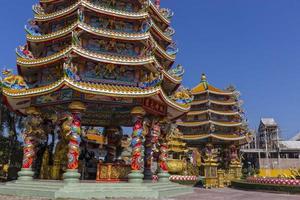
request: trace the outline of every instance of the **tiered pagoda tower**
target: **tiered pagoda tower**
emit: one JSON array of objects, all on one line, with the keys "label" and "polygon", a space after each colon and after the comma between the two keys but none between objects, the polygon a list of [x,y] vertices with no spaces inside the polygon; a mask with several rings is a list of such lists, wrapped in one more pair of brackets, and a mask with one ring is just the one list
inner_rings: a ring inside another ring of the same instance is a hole
[{"label": "tiered pagoda tower", "polygon": [[205,75],[203,74],[201,79],[201,83],[191,90],[191,92],[194,96],[194,100],[191,104],[191,111],[177,123],[180,129],[184,134],[184,138],[187,142],[189,146],[196,147],[203,152],[203,156],[214,148],[216,155],[210,155],[218,157],[214,160],[219,162],[219,166],[229,167],[230,163],[238,160],[237,148],[241,145],[247,143],[248,136],[247,127],[241,106],[241,102],[239,99],[239,93],[232,86],[225,90],[218,89],[208,83]]},{"label": "tiered pagoda tower", "polygon": [[[165,118],[172,120],[180,117],[189,111],[190,107],[187,103],[191,96],[182,88],[178,91],[184,71],[182,66],[172,67],[178,50],[171,37],[175,32],[170,26],[170,21],[173,15],[172,10],[160,8],[160,1],[151,2],[147,0],[41,0],[37,5],[33,5],[34,17],[25,27],[27,34],[27,44],[17,47],[17,66],[19,75],[12,75],[8,69],[2,74],[6,76],[3,80],[4,87],[3,92],[7,103],[14,111],[27,116],[27,128],[24,133],[25,143],[23,168],[20,174],[20,179],[31,179],[37,144],[46,140],[48,132],[43,127],[45,121],[61,125],[61,131],[69,142],[68,155],[68,171],[64,176],[65,180],[76,181],[79,176],[77,172],[80,140],[81,126],[95,126],[110,127],[133,126],[133,132],[132,177],[132,181],[140,181],[143,167],[148,168],[150,164],[143,161],[143,144],[147,135],[152,133],[152,124],[159,125],[160,119]],[[160,154],[159,159],[162,172],[167,172],[164,155]],[[160,139],[162,149],[166,147],[162,128]],[[144,151],[151,151],[149,144]],[[152,156],[149,152],[145,155]]]}]

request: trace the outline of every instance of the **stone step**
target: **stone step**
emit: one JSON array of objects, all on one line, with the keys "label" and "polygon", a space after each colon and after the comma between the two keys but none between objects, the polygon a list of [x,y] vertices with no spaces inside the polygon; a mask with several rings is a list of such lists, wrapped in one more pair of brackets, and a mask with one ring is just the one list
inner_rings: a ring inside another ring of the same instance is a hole
[{"label": "stone step", "polygon": [[16,188],[9,186],[1,186],[0,189],[0,194],[7,195],[22,196],[31,197],[33,196],[38,197],[42,197],[51,198],[51,199],[55,198],[55,191],[51,190],[44,189],[26,188]]},{"label": "stone step", "polygon": [[9,187],[22,188],[27,188],[31,189],[29,188],[43,189],[47,189],[55,191],[60,190],[58,189],[62,188],[62,186],[46,185],[38,185],[22,184],[13,184],[9,183],[11,184],[7,184],[5,185]]}]

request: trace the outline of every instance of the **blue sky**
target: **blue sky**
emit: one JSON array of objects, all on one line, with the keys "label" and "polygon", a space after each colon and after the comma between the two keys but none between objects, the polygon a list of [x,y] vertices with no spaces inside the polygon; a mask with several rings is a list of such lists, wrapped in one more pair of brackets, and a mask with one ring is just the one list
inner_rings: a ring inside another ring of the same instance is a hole
[{"label": "blue sky", "polygon": [[[294,0],[173,0],[161,0],[163,7],[171,8],[176,13],[171,24],[176,30],[175,40],[178,44],[180,51],[177,58],[177,62],[185,66],[186,70],[184,84],[190,88],[196,85],[200,80],[200,76],[202,72],[206,73],[211,84],[223,88],[230,84],[234,84],[241,92],[246,112],[251,128],[257,128],[260,117],[274,117],[281,126],[283,138],[289,138],[300,130],[299,118],[300,114],[300,37],[300,0]],[[0,67],[15,67],[15,62],[14,48],[25,42],[24,24],[32,15],[31,6],[38,1],[32,0],[22,0],[10,1],[6,0],[1,2],[2,8],[0,14],[2,20],[0,36]]]}]

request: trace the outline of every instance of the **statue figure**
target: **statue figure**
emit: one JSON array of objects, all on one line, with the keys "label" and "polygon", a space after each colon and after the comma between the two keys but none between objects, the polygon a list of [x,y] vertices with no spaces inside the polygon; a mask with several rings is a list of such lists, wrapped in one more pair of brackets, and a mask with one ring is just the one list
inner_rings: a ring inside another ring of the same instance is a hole
[{"label": "statue figure", "polygon": [[167,48],[166,53],[170,55],[174,55],[178,53],[179,52],[179,48],[178,50],[177,46],[175,42],[172,42]]},{"label": "statue figure", "polygon": [[171,98],[178,103],[183,104],[188,104],[192,102],[194,98],[190,90],[187,89],[181,86],[182,87],[179,87],[177,91],[175,93]]},{"label": "statue figure", "polygon": [[78,14],[77,12],[78,17],[78,21],[80,22],[84,22],[84,18],[85,19],[83,7],[80,7],[80,9],[78,9]]},{"label": "statue figure", "polygon": [[41,35],[41,30],[37,24],[38,23],[34,20],[29,20],[27,25],[25,25],[25,29],[28,34],[35,36],[41,36],[42,34]]},{"label": "statue figure", "polygon": [[179,77],[183,77],[183,76],[185,72],[185,70],[183,66],[179,64],[180,65],[178,65],[175,67],[169,70],[168,73],[172,76]]},{"label": "statue figure", "polygon": [[240,165],[240,160],[239,158],[237,149],[235,145],[231,145],[230,148],[230,164],[233,165]]},{"label": "statue figure", "polygon": [[28,115],[24,122],[25,126],[25,131],[23,132],[24,144],[23,155],[24,153],[22,169],[23,168],[32,168],[33,162],[35,158],[36,154],[36,150],[35,147],[36,145],[45,141],[47,137],[44,130],[43,129],[42,124],[43,120],[41,116],[41,114],[37,109],[33,107],[30,107],[26,109],[26,114],[29,114]]},{"label": "statue figure", "polygon": [[1,82],[3,86],[8,88],[20,90],[24,89],[28,89],[28,87],[25,81],[24,82],[24,78],[18,75],[13,75],[11,71],[6,69],[2,72],[3,76],[5,76],[3,80]]},{"label": "statue figure", "polygon": [[131,137],[126,135],[127,136],[123,136],[122,139],[121,143],[122,151],[120,157],[123,162],[127,165],[130,165],[131,161],[131,159],[132,149],[130,145],[131,143]]},{"label": "statue figure", "polygon": [[40,179],[48,179],[51,177],[49,176],[50,170],[49,162],[50,154],[48,149],[47,147],[43,155],[41,168],[40,173]]},{"label": "statue figure", "polygon": [[80,81],[80,76],[79,78],[77,66],[72,63],[72,56],[73,55],[69,54],[65,57],[65,61],[63,65],[64,72],[67,77],[76,81]]},{"label": "statue figure", "polygon": [[217,149],[214,149],[212,144],[208,143],[205,148],[204,151],[204,162],[206,163],[210,163],[210,162],[214,163],[217,162],[217,158],[218,154]]},{"label": "statue figure", "polygon": [[161,83],[163,79],[163,75],[161,74],[153,74],[152,71],[149,75],[145,74],[142,79],[143,80],[139,83],[139,87],[144,88],[155,87],[161,84]]},{"label": "statue figure", "polygon": [[16,50],[17,55],[20,57],[27,59],[33,59],[35,58],[32,53],[29,49],[28,45],[21,46],[21,44]]}]

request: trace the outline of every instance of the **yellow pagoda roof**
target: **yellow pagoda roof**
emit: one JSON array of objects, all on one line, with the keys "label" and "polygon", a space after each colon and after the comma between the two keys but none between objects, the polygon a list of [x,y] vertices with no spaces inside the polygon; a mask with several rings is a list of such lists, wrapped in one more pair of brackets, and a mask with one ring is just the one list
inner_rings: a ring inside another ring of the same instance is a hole
[{"label": "yellow pagoda roof", "polygon": [[193,95],[195,95],[210,92],[208,93],[223,95],[232,95],[233,93],[233,92],[222,90],[215,87],[209,84],[206,79],[206,77],[203,73],[201,80],[200,84],[199,84],[194,88],[191,91]]},{"label": "yellow pagoda roof", "polygon": [[227,110],[229,111],[221,111],[210,109],[206,109],[208,110],[200,111],[191,111],[186,115],[199,115],[207,113],[212,113],[220,115],[238,115],[239,113],[240,112],[233,111]]},{"label": "yellow pagoda roof", "polygon": [[221,122],[210,120],[206,120],[208,121],[203,121],[187,122],[177,122],[178,127],[179,126],[190,127],[195,127],[209,124],[213,124],[219,126],[234,127],[243,125],[242,124],[242,122]]},{"label": "yellow pagoda roof", "polygon": [[234,134],[194,134],[192,135],[184,135],[184,140],[200,140],[208,138],[213,138],[223,140],[234,141],[245,140],[246,142],[246,136],[241,136]]},{"label": "yellow pagoda roof", "polygon": [[233,100],[226,101],[218,100],[213,100],[207,99],[205,100],[194,100],[192,103],[191,101],[191,105],[196,105],[205,104],[209,102],[213,104],[222,105],[233,105],[237,104],[237,102]]}]

